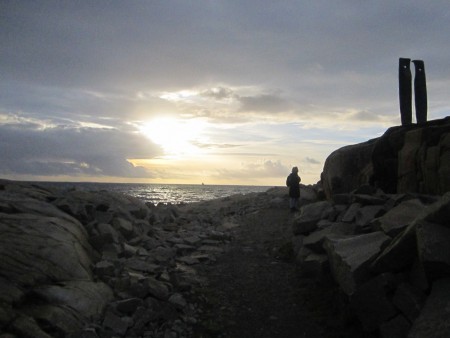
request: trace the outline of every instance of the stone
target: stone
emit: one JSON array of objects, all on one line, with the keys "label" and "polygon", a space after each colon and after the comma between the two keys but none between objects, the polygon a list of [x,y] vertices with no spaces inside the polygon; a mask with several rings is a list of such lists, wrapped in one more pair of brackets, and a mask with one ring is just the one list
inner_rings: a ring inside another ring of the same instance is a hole
[{"label": "stone", "polygon": [[424,268],[428,279],[433,280],[439,278],[450,276],[450,251],[448,246],[450,242],[450,229],[441,225],[427,222],[420,222],[417,226],[416,231],[417,241],[418,257]]},{"label": "stone", "polygon": [[177,308],[182,309],[186,307],[187,306],[187,302],[183,296],[183,295],[179,293],[175,293],[169,297],[168,302],[176,306]]},{"label": "stone", "polygon": [[133,225],[130,221],[120,217],[117,217],[113,219],[113,223],[112,224],[114,228],[122,234],[125,238],[130,239],[134,236]]},{"label": "stone", "polygon": [[95,264],[94,269],[95,273],[99,276],[101,277],[106,276],[114,276],[115,274],[115,266],[112,262],[104,260]]},{"label": "stone", "polygon": [[312,253],[304,258],[300,266],[302,276],[322,280],[325,276],[329,274],[329,260],[327,254],[320,254]]},{"label": "stone", "polygon": [[371,268],[374,273],[391,272],[398,272],[403,270],[412,265],[414,260],[417,255],[416,230],[417,221],[415,221],[402,232],[394,238],[391,242],[374,261],[371,265]]},{"label": "stone", "polygon": [[410,323],[405,317],[401,315],[397,315],[397,316],[381,324],[379,328],[379,338],[395,338],[406,337],[411,327]]},{"label": "stone", "polygon": [[169,296],[169,290],[168,286],[164,283],[153,278],[149,277],[144,280],[142,284],[146,287],[149,293],[149,294],[158,299],[163,300],[167,300]]},{"label": "stone", "polygon": [[406,283],[401,283],[398,287],[395,292],[393,299],[394,304],[411,323],[418,317],[425,301],[426,297],[424,293],[419,289],[411,285]]},{"label": "stone", "polygon": [[143,306],[144,304],[143,300],[140,298],[130,298],[122,300],[121,300],[114,303],[116,309],[120,312],[125,314],[129,314],[134,313],[137,309],[138,308]]},{"label": "stone", "polygon": [[433,283],[430,295],[427,299],[423,308],[418,318],[414,322],[408,334],[408,338],[421,338],[425,337],[429,338],[446,337],[450,337],[450,321],[447,319],[450,318],[450,279],[448,278],[438,280]]},{"label": "stone", "polygon": [[358,228],[361,228],[369,225],[373,220],[373,219],[378,217],[382,215],[385,211],[383,206],[379,205],[370,205],[368,206],[364,206],[358,209],[357,214],[356,212],[355,222],[358,226]]},{"label": "stone", "polygon": [[383,231],[391,237],[395,237],[397,235],[415,220],[420,214],[423,210],[425,206],[419,199],[413,199],[402,202],[398,205],[390,210],[382,216],[380,217],[373,223],[376,228]]},{"label": "stone", "polygon": [[129,322],[116,315],[111,311],[107,311],[107,312],[103,321],[103,326],[110,329],[115,333],[120,335],[123,336],[125,335],[128,329]]},{"label": "stone", "polygon": [[356,291],[357,287],[366,281],[370,275],[369,267],[372,262],[386,245],[390,242],[390,238],[381,232],[375,232],[373,233],[355,236],[341,237],[327,237],[324,243],[324,247],[328,255],[330,262],[331,272],[335,280],[340,286],[343,291],[348,295],[352,294]]},{"label": "stone", "polygon": [[341,221],[350,223],[355,221],[357,213],[361,207],[362,205],[359,203],[352,203],[343,216]]},{"label": "stone", "polygon": [[382,274],[367,282],[360,286],[350,297],[350,304],[355,314],[360,321],[365,331],[374,331],[384,322],[394,317],[398,312],[392,303],[389,299],[388,294],[391,290],[393,282],[392,281],[393,277],[388,274]]},{"label": "stone", "polygon": [[325,253],[325,249],[323,247],[323,243],[327,235],[354,235],[355,226],[354,224],[344,223],[333,223],[326,228],[322,230],[316,231],[303,238],[303,245],[308,248],[318,253]]},{"label": "stone", "polygon": [[327,199],[332,200],[332,196],[336,194],[347,193],[364,184],[370,183],[370,179],[373,170],[371,161],[372,157],[372,152],[376,139],[359,144],[346,146],[336,150],[327,157],[321,177],[323,188]]},{"label": "stone", "polygon": [[300,215],[294,219],[293,226],[293,231],[295,235],[309,233],[317,229],[317,222],[329,216],[333,210],[333,206],[330,202],[326,201],[322,201],[303,206],[301,209]]},{"label": "stone", "polygon": [[21,337],[46,338],[52,338],[52,336],[43,331],[39,326],[34,318],[27,316],[22,315],[15,319],[11,324],[11,330],[17,334]]},{"label": "stone", "polygon": [[92,280],[92,273],[90,267],[92,263],[93,251],[87,239],[87,234],[79,222],[70,222],[64,219],[39,215],[25,214],[0,214],[0,254],[2,258],[0,262],[0,269],[5,276],[19,285],[32,285],[48,281],[65,281],[74,279],[85,280]]}]

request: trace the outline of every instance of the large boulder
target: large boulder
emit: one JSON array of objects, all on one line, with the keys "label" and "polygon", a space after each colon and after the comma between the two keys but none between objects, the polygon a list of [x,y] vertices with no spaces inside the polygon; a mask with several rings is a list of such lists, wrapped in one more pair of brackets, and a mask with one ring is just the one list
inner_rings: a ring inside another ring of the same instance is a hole
[{"label": "large boulder", "polygon": [[450,190],[450,117],[442,119],[430,121],[425,124],[393,127],[388,129],[381,137],[362,143],[341,148],[331,153],[326,160],[321,178],[323,188],[328,199],[333,199],[333,195],[350,192],[364,184],[370,184],[380,188],[387,193],[417,192],[427,194],[442,194]]},{"label": "large boulder", "polygon": [[450,279],[447,278],[438,280],[433,283],[431,294],[427,299],[424,307],[419,316],[415,321],[408,335],[408,338],[421,338],[425,337],[429,338],[448,337],[450,336],[450,321],[447,319],[450,318]]},{"label": "large boulder", "polygon": [[361,185],[369,183],[373,172],[371,158],[376,139],[359,144],[347,146],[339,149],[330,154],[326,159],[321,177],[322,185],[327,199],[331,199],[334,194],[350,192]]},{"label": "large boulder", "polygon": [[335,280],[340,286],[343,291],[348,295],[352,295],[360,285],[369,279],[370,275],[370,271],[369,266],[385,246],[392,240],[382,232],[375,232],[373,233],[355,236],[341,237],[327,237],[324,243],[324,246],[330,261],[331,272]]},{"label": "large boulder", "polygon": [[294,219],[293,224],[293,231],[295,235],[302,234],[306,234],[311,232],[317,229],[317,222],[328,217],[334,210],[333,206],[330,202],[326,201],[321,201],[315,203],[309,204],[302,207],[299,215]]}]

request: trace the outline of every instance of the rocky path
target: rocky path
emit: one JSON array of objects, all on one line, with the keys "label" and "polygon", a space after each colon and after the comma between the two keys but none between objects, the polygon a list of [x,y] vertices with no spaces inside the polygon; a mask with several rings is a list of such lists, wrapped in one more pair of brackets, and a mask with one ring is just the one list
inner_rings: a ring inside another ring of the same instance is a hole
[{"label": "rocky path", "polygon": [[220,256],[216,263],[204,266],[199,272],[208,281],[196,291],[196,296],[203,311],[193,337],[285,337],[358,337],[357,333],[341,326],[341,315],[337,308],[335,285],[330,282],[320,282],[303,278],[292,261],[291,228],[289,220],[294,216],[286,210],[274,209],[265,209],[239,217],[239,226],[233,229],[233,239],[225,250],[225,254]]}]

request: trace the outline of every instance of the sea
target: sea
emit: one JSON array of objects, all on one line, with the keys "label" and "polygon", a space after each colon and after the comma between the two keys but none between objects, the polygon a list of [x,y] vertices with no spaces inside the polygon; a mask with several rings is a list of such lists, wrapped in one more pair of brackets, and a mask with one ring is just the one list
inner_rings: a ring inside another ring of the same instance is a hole
[{"label": "sea", "polygon": [[35,182],[38,184],[58,187],[64,189],[70,189],[74,188],[84,190],[92,191],[105,190],[124,193],[133,196],[142,200],[156,205],[160,203],[168,204],[169,203],[174,204],[191,203],[210,200],[229,196],[237,194],[246,194],[256,192],[264,192],[272,187],[266,186],[227,185],[204,185],[176,184],[149,184],[127,183],[102,183],[80,182]]}]

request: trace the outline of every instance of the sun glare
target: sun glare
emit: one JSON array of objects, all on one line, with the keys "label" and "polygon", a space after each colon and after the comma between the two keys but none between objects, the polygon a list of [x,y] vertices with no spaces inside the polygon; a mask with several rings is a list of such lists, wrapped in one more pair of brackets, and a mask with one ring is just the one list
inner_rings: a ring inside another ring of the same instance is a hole
[{"label": "sun glare", "polygon": [[146,123],[139,129],[143,134],[154,142],[162,146],[165,151],[168,155],[181,155],[198,153],[200,149],[194,145],[194,141],[198,141],[204,128],[204,122],[197,120],[182,120],[171,118],[159,118]]}]

